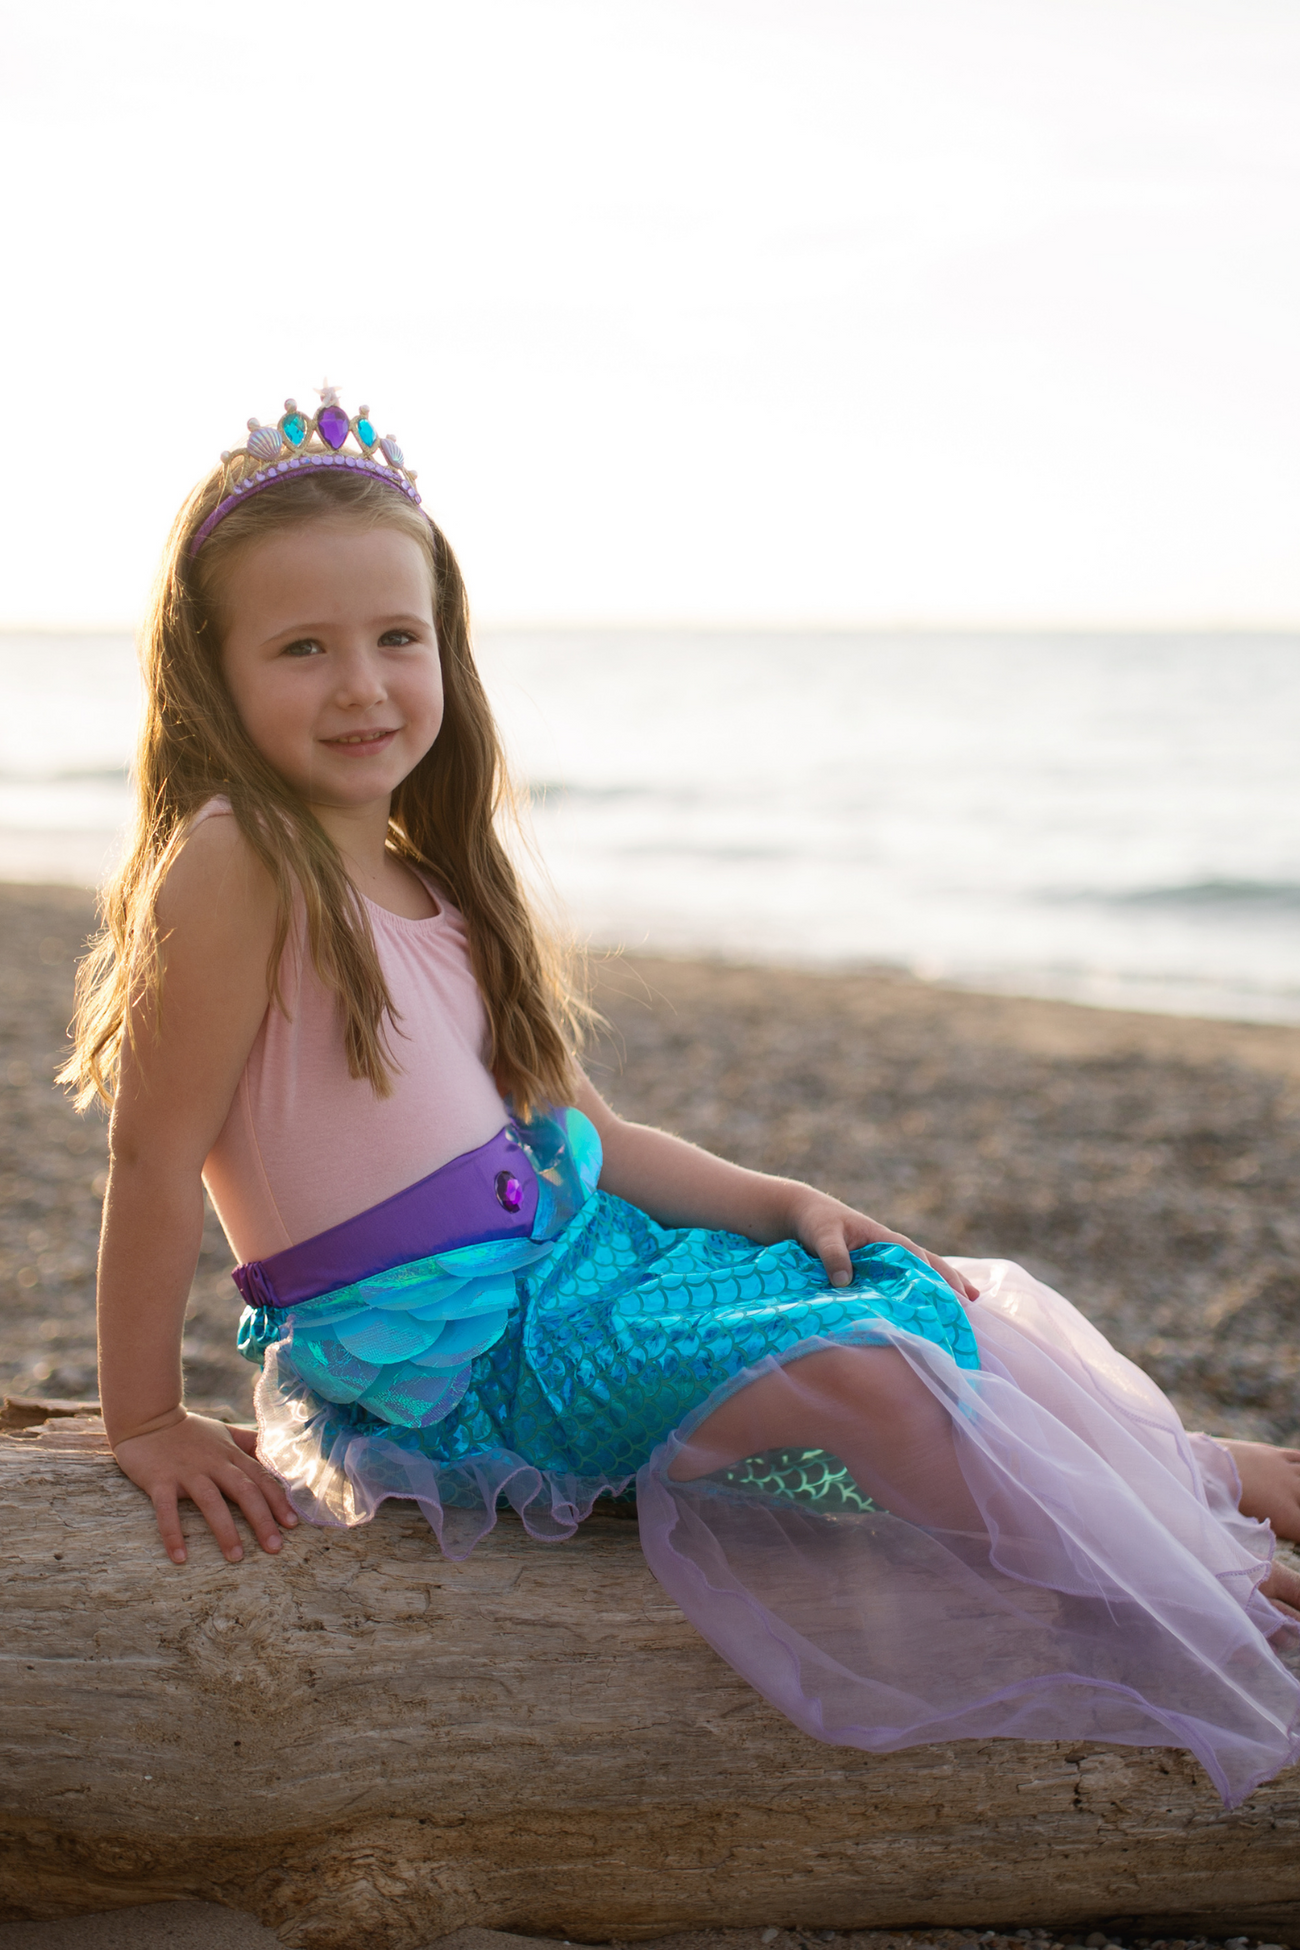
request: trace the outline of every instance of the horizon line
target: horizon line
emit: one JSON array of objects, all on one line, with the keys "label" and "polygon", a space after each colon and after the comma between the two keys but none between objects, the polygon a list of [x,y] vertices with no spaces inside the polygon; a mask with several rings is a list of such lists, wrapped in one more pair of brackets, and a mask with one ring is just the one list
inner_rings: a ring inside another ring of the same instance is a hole
[{"label": "horizon line", "polygon": [[[1014,620],[909,618],[870,619],[809,617],[720,619],[695,617],[574,619],[498,617],[474,617],[474,634],[642,634],[860,635],[1061,636],[1293,636],[1300,635],[1300,618],[1247,620],[1191,618],[1153,619],[1123,618]],[[139,624],[121,621],[85,622],[0,621],[0,637],[135,636]]]}]

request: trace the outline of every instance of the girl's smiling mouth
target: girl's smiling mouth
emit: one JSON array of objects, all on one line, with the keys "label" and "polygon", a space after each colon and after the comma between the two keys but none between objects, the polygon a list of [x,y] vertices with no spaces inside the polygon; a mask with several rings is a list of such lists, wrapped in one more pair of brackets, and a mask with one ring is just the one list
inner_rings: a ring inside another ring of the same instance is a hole
[{"label": "girl's smiling mouth", "polygon": [[385,746],[397,735],[399,728],[382,728],[338,735],[319,741],[332,748],[365,755]]}]

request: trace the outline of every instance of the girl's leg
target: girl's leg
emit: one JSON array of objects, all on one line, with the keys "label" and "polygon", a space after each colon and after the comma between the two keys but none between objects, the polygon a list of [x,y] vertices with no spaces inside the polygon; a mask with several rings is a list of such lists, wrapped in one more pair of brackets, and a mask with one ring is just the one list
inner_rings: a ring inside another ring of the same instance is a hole
[{"label": "girl's leg", "polygon": [[684,1445],[668,1471],[672,1480],[687,1482],[772,1448],[825,1449],[839,1457],[848,1467],[862,1491],[897,1516],[930,1527],[982,1533],[985,1526],[958,1466],[949,1414],[897,1350],[884,1348],[832,1348],[807,1355],[759,1378],[718,1407]]},{"label": "girl's leg", "polygon": [[1220,1445],[1231,1454],[1242,1484],[1242,1494],[1239,1505],[1243,1514],[1269,1523],[1277,1537],[1300,1543],[1300,1450],[1278,1448],[1259,1442],[1224,1440]]},{"label": "girl's leg", "polygon": [[[985,1527],[957,1463],[950,1416],[899,1352],[891,1348],[840,1348],[820,1351],[767,1374],[724,1402],[693,1434],[669,1467],[669,1479],[686,1482],[772,1448],[825,1449],[840,1457],[866,1495],[901,1518],[933,1528],[982,1533]],[[1232,1441],[1225,1443],[1243,1479],[1242,1513],[1268,1521],[1277,1535],[1300,1541],[1300,1451]],[[1300,1574],[1277,1561],[1260,1589],[1280,1610],[1300,1619]]]},{"label": "girl's leg", "polygon": [[[1226,1440],[1221,1445],[1231,1454],[1243,1487],[1239,1505],[1243,1514],[1268,1523],[1277,1537],[1300,1543],[1300,1451],[1254,1442]],[[1293,1569],[1275,1560],[1261,1589],[1277,1606],[1300,1619],[1300,1576]]]}]

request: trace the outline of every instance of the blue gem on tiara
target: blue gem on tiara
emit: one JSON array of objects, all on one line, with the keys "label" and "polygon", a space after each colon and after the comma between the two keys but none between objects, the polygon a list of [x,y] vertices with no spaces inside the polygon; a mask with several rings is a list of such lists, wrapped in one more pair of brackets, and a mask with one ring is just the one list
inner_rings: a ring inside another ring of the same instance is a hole
[{"label": "blue gem on tiara", "polygon": [[279,423],[280,430],[286,443],[295,451],[303,445],[308,433],[308,422],[306,416],[298,410],[295,401],[285,400],[286,411]]}]

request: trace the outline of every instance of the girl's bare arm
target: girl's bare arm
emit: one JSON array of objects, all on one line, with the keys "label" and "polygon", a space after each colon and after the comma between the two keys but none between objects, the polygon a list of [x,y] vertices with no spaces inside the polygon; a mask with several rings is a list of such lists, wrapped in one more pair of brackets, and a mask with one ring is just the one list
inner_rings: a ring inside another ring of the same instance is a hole
[{"label": "girl's bare arm", "polygon": [[630,1201],[667,1226],[700,1226],[733,1231],[764,1243],[793,1237],[822,1262],[832,1285],[847,1285],[852,1279],[851,1249],[873,1243],[899,1243],[929,1263],[964,1301],[977,1299],[979,1291],[946,1261],[865,1215],[804,1183],[744,1169],[668,1133],[622,1120],[607,1106],[586,1078],[576,1102],[600,1132],[604,1154],[600,1187]]},{"label": "girl's bare arm", "polygon": [[297,1522],[282,1488],[254,1461],[252,1437],[183,1408],[180,1351],[184,1311],[197,1260],[203,1224],[202,1165],[224,1122],[267,1004],[266,968],[276,921],[274,888],[232,819],[209,819],[195,831],[170,872],[158,906],[165,976],[159,1021],[137,1018],[135,1048],[126,1050],[110,1128],[110,1168],[100,1249],[98,1307],[100,1390],[107,1431],[120,1467],[151,1496],[165,1546],[177,1563],[186,1555],[176,1506],[186,1495],[198,1506],[229,1560],[243,1555],[227,1497],[239,1505],[265,1549],[280,1548],[276,1521]]}]

